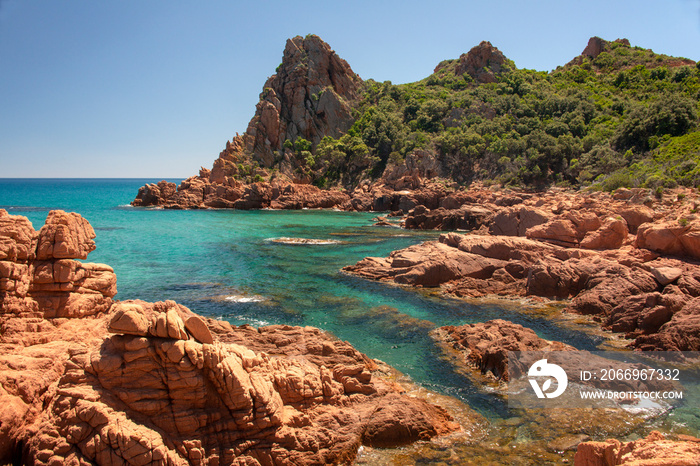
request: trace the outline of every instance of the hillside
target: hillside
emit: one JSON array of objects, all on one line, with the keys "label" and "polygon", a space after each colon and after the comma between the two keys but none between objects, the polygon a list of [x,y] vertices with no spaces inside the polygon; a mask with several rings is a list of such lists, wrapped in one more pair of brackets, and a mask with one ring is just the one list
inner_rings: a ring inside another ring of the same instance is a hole
[{"label": "hillside", "polygon": [[[700,65],[692,60],[667,56],[630,45],[626,38],[609,42],[594,36],[580,55],[550,73],[519,68],[490,43],[484,41],[456,59],[441,61],[430,76],[418,82],[398,85],[362,79],[317,35],[289,39],[281,63],[264,85],[256,111],[245,133],[230,140],[211,168],[184,182],[183,190],[196,186],[195,198],[206,203],[207,186],[220,186],[218,198],[236,198],[213,206],[226,207],[240,197],[241,186],[262,181],[312,185],[350,191],[360,185],[377,180],[388,172],[411,170],[416,160],[420,160],[422,178],[441,178],[464,186],[474,181],[532,188],[551,186],[583,187],[593,185],[610,191],[621,186],[653,188],[700,185],[700,174],[696,168],[699,140]],[[143,192],[140,197],[162,198],[162,193]],[[174,186],[164,190],[174,194]]]},{"label": "hillside", "polygon": [[[370,149],[371,155],[378,157],[379,173],[384,163],[397,162],[416,149],[428,150],[440,163],[442,175],[462,183],[479,180],[526,186],[540,186],[554,183],[582,187],[598,180],[611,189],[610,184],[656,186],[680,183],[698,186],[700,179],[687,175],[690,168],[672,173],[649,169],[649,176],[639,179],[622,171],[607,179],[611,173],[640,163],[653,167],[651,160],[673,140],[697,130],[700,93],[700,69],[693,61],[654,54],[648,50],[632,47],[624,40],[609,42],[593,37],[582,55],[550,73],[519,69],[488,42],[483,42],[458,59],[441,62],[431,76],[417,83],[397,85],[367,81],[363,100],[359,108],[360,115],[348,133],[349,137],[358,136]],[[322,156],[325,145],[316,150]]]}]

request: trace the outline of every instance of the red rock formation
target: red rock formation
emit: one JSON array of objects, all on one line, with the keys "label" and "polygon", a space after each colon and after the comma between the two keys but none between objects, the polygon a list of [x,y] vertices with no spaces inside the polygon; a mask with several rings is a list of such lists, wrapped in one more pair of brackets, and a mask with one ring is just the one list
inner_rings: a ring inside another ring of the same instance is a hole
[{"label": "red rock formation", "polygon": [[460,364],[465,364],[473,367],[482,373],[505,381],[509,381],[508,362],[508,351],[567,351],[575,349],[563,343],[545,340],[537,336],[533,330],[505,320],[497,319],[482,323],[440,327],[431,332],[431,336],[439,342],[445,349],[454,350],[461,354]]},{"label": "red rock formation", "polygon": [[[283,146],[286,140],[293,142],[298,138],[304,138],[316,146],[324,136],[340,137],[355,121],[351,112],[362,81],[352,70],[328,45],[314,34],[303,38],[299,36],[287,41],[281,65],[265,84],[253,117],[246,132],[233,138],[215,161],[211,170],[201,169],[199,175],[184,180],[179,186],[165,181],[142,186],[132,206],[159,206],[176,209],[193,208],[229,208],[242,209],[277,208],[285,209],[337,207],[347,202],[349,197],[337,191],[325,191],[312,186],[299,187],[294,182],[309,183],[308,179],[299,178],[296,169],[300,166],[294,154]],[[270,168],[274,166],[280,169],[282,176],[280,180],[245,184],[242,179],[254,180],[258,174],[261,178],[270,179],[270,173],[258,167]]]},{"label": "red rock formation", "polygon": [[667,222],[648,223],[640,226],[637,233],[636,242],[637,247],[651,250],[665,255],[682,256],[687,256],[700,259],[700,223],[693,222],[665,221]]},{"label": "red rock formation", "polygon": [[667,439],[659,432],[655,431],[643,439],[627,442],[621,442],[615,439],[611,439],[604,442],[586,442],[579,444],[574,461],[575,466],[605,466],[628,465],[663,466],[695,466],[700,465],[700,439],[680,434],[676,440]]},{"label": "red rock formation", "polygon": [[[439,239],[393,252],[386,258],[366,258],[343,270],[369,279],[390,281],[405,285],[439,287],[446,293],[459,297],[477,297],[485,295],[536,296],[555,298],[572,298],[566,311],[595,316],[605,327],[635,339],[633,345],[641,349],[700,350],[700,340],[694,337],[700,327],[700,308],[693,298],[700,295],[700,266],[676,259],[662,259],[650,251],[626,246],[620,249],[594,251],[518,237],[479,235],[462,235],[450,233],[441,235]],[[624,220],[614,219],[604,221],[598,232]],[[590,237],[576,232],[572,222],[572,237]]]},{"label": "red rock formation", "polygon": [[[610,44],[612,43],[596,36],[590,38],[581,55],[576,57],[564,66],[581,65],[585,59],[595,60],[602,52],[610,52],[611,49]],[[694,61],[687,59],[666,57],[666,59],[660,59],[657,63],[646,66],[666,66],[673,67],[695,65]],[[631,46],[629,40],[624,38],[611,42],[629,48]]]},{"label": "red rock formation", "polygon": [[596,36],[590,38],[588,43],[582,53],[583,56],[593,59],[597,58],[604,49],[608,42]]},{"label": "red rock formation", "polygon": [[309,140],[315,145],[326,135],[337,138],[351,126],[354,120],[351,111],[353,102],[358,96],[358,88],[362,81],[342,59],[324,42],[318,36],[310,35],[305,38],[298,36],[287,41],[282,62],[276,73],[266,82],[254,116],[247,129],[246,149],[263,167],[271,167],[280,156],[285,140],[293,142],[299,137]]},{"label": "red rock formation", "polygon": [[[475,297],[487,295],[573,298],[567,311],[595,316],[604,326],[635,340],[633,346],[646,349],[700,349],[700,342],[685,335],[694,333],[700,324],[691,300],[700,295],[700,269],[695,261],[700,257],[700,225],[695,208],[700,199],[696,192],[682,189],[656,200],[644,189],[621,189],[610,195],[606,193],[578,193],[555,190],[535,194],[475,188],[453,192],[429,180],[421,182],[421,189],[401,194],[410,199],[420,192],[425,203],[410,210],[405,220],[405,227],[423,229],[464,228],[477,234],[472,236],[442,235],[438,244],[431,242],[393,253],[388,258],[367,258],[344,270],[368,278],[422,286],[440,286],[446,293],[461,297]],[[381,192],[382,203],[393,206],[394,197],[380,185],[365,189],[367,199]],[[530,240],[508,239],[516,236],[525,236]]]},{"label": "red rock formation", "polygon": [[2,248],[0,255],[4,260],[0,261],[0,302],[3,306],[3,314],[10,313],[35,317],[79,317],[105,311],[111,306],[111,299],[116,293],[116,278],[111,267],[102,264],[82,263],[70,259],[86,259],[89,252],[95,249],[94,231],[87,221],[77,214],[51,210],[44,225],[38,233],[25,217],[13,217],[0,208],[0,244]]},{"label": "red rock formation", "polygon": [[467,73],[477,82],[482,83],[495,83],[497,76],[508,69],[508,65],[506,57],[495,47],[489,41],[482,41],[479,45],[474,47],[467,53],[461,55],[455,72],[458,76]]},{"label": "red rock formation", "polygon": [[206,320],[173,301],[150,303],[139,301],[110,302],[115,292],[115,276],[107,266],[77,263],[69,258],[84,257],[94,248],[94,231],[80,215],[53,211],[37,234],[26,218],[10,216],[0,211],[0,299],[0,461],[28,464],[347,464],[352,462],[360,445],[397,446],[459,429],[444,409],[401,393],[400,387],[373,374],[377,364],[344,342],[335,340],[318,329],[281,326],[256,329],[247,326],[236,328],[225,322]]},{"label": "red rock formation", "polygon": [[391,280],[400,284],[434,287],[447,282],[467,277],[482,279],[486,279],[492,276],[495,270],[505,267],[504,261],[462,251],[448,244],[446,237],[439,242],[428,242],[401,250],[392,252],[388,258],[365,258],[354,266],[346,266],[343,270],[356,274],[363,277],[378,280]]},{"label": "red rock formation", "polygon": [[323,190],[315,186],[291,183],[257,182],[246,185],[237,181],[231,177],[226,177],[226,184],[213,184],[199,177],[192,177],[182,182],[176,191],[165,191],[170,197],[157,197],[164,190],[159,190],[157,186],[168,182],[163,181],[140,188],[138,197],[131,204],[135,206],[156,206],[168,209],[191,209],[224,208],[243,210],[270,208],[276,209],[329,208],[339,207],[349,202],[349,195],[337,190]]}]

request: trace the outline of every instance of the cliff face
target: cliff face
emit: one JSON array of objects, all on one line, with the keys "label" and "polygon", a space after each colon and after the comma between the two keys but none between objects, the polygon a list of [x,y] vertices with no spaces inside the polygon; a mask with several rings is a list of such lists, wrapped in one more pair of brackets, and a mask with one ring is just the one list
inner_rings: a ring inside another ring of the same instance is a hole
[{"label": "cliff face", "polygon": [[330,47],[317,36],[312,35],[305,38],[298,36],[287,41],[282,62],[276,73],[267,80],[254,116],[247,129],[246,150],[264,167],[272,167],[279,159],[285,140],[293,141],[300,136],[316,145],[325,136],[338,137],[349,129],[353,122],[352,105],[357,98],[362,81],[352,70],[345,60],[341,59]]}]

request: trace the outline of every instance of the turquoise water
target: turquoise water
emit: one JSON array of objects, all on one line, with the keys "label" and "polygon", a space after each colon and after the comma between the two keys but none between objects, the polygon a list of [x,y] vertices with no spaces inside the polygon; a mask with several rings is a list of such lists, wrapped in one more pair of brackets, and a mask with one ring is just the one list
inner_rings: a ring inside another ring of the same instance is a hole
[{"label": "turquoise water", "polygon": [[[416,232],[373,226],[375,214],[328,211],[170,211],[129,207],[129,203],[143,184],[157,180],[24,180],[0,180],[0,206],[11,213],[28,216],[37,230],[42,225],[50,208],[78,212],[90,221],[96,232],[97,250],[90,254],[89,261],[107,263],[115,269],[118,279],[118,299],[174,300],[205,316],[225,319],[236,325],[247,323],[254,325],[281,324],[317,326],[334,334],[370,356],[387,362],[428,388],[462,399],[489,418],[507,416],[507,409],[502,401],[479,390],[442,360],[427,333],[436,326],[463,324],[503,318],[532,328],[545,338],[564,341],[581,349],[593,350],[601,342],[599,338],[576,332],[540,317],[493,305],[474,306],[457,300],[446,300],[341,274],[340,269],[367,256],[385,256],[391,251],[437,237],[434,232]],[[330,240],[330,244],[283,244],[271,240],[280,237],[307,238]]]}]

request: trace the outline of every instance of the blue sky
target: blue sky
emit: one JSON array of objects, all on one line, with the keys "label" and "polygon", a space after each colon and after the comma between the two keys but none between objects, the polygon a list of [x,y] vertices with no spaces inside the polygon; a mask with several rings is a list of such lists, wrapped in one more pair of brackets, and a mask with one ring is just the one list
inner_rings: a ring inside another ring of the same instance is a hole
[{"label": "blue sky", "polygon": [[611,40],[625,36],[634,45],[670,55],[700,60],[700,0],[589,0],[585,2],[566,0],[437,1],[430,3],[410,0],[338,2],[324,1],[234,1],[124,0],[106,3],[92,0],[0,0],[0,177],[114,177],[181,178],[197,174],[200,166],[210,167],[229,138],[246,130],[264,83],[280,62],[286,38],[311,33],[319,35],[364,79],[402,83],[423,79],[442,59],[455,58],[483,40],[489,40],[521,68],[550,70],[581,53],[591,35]]}]

